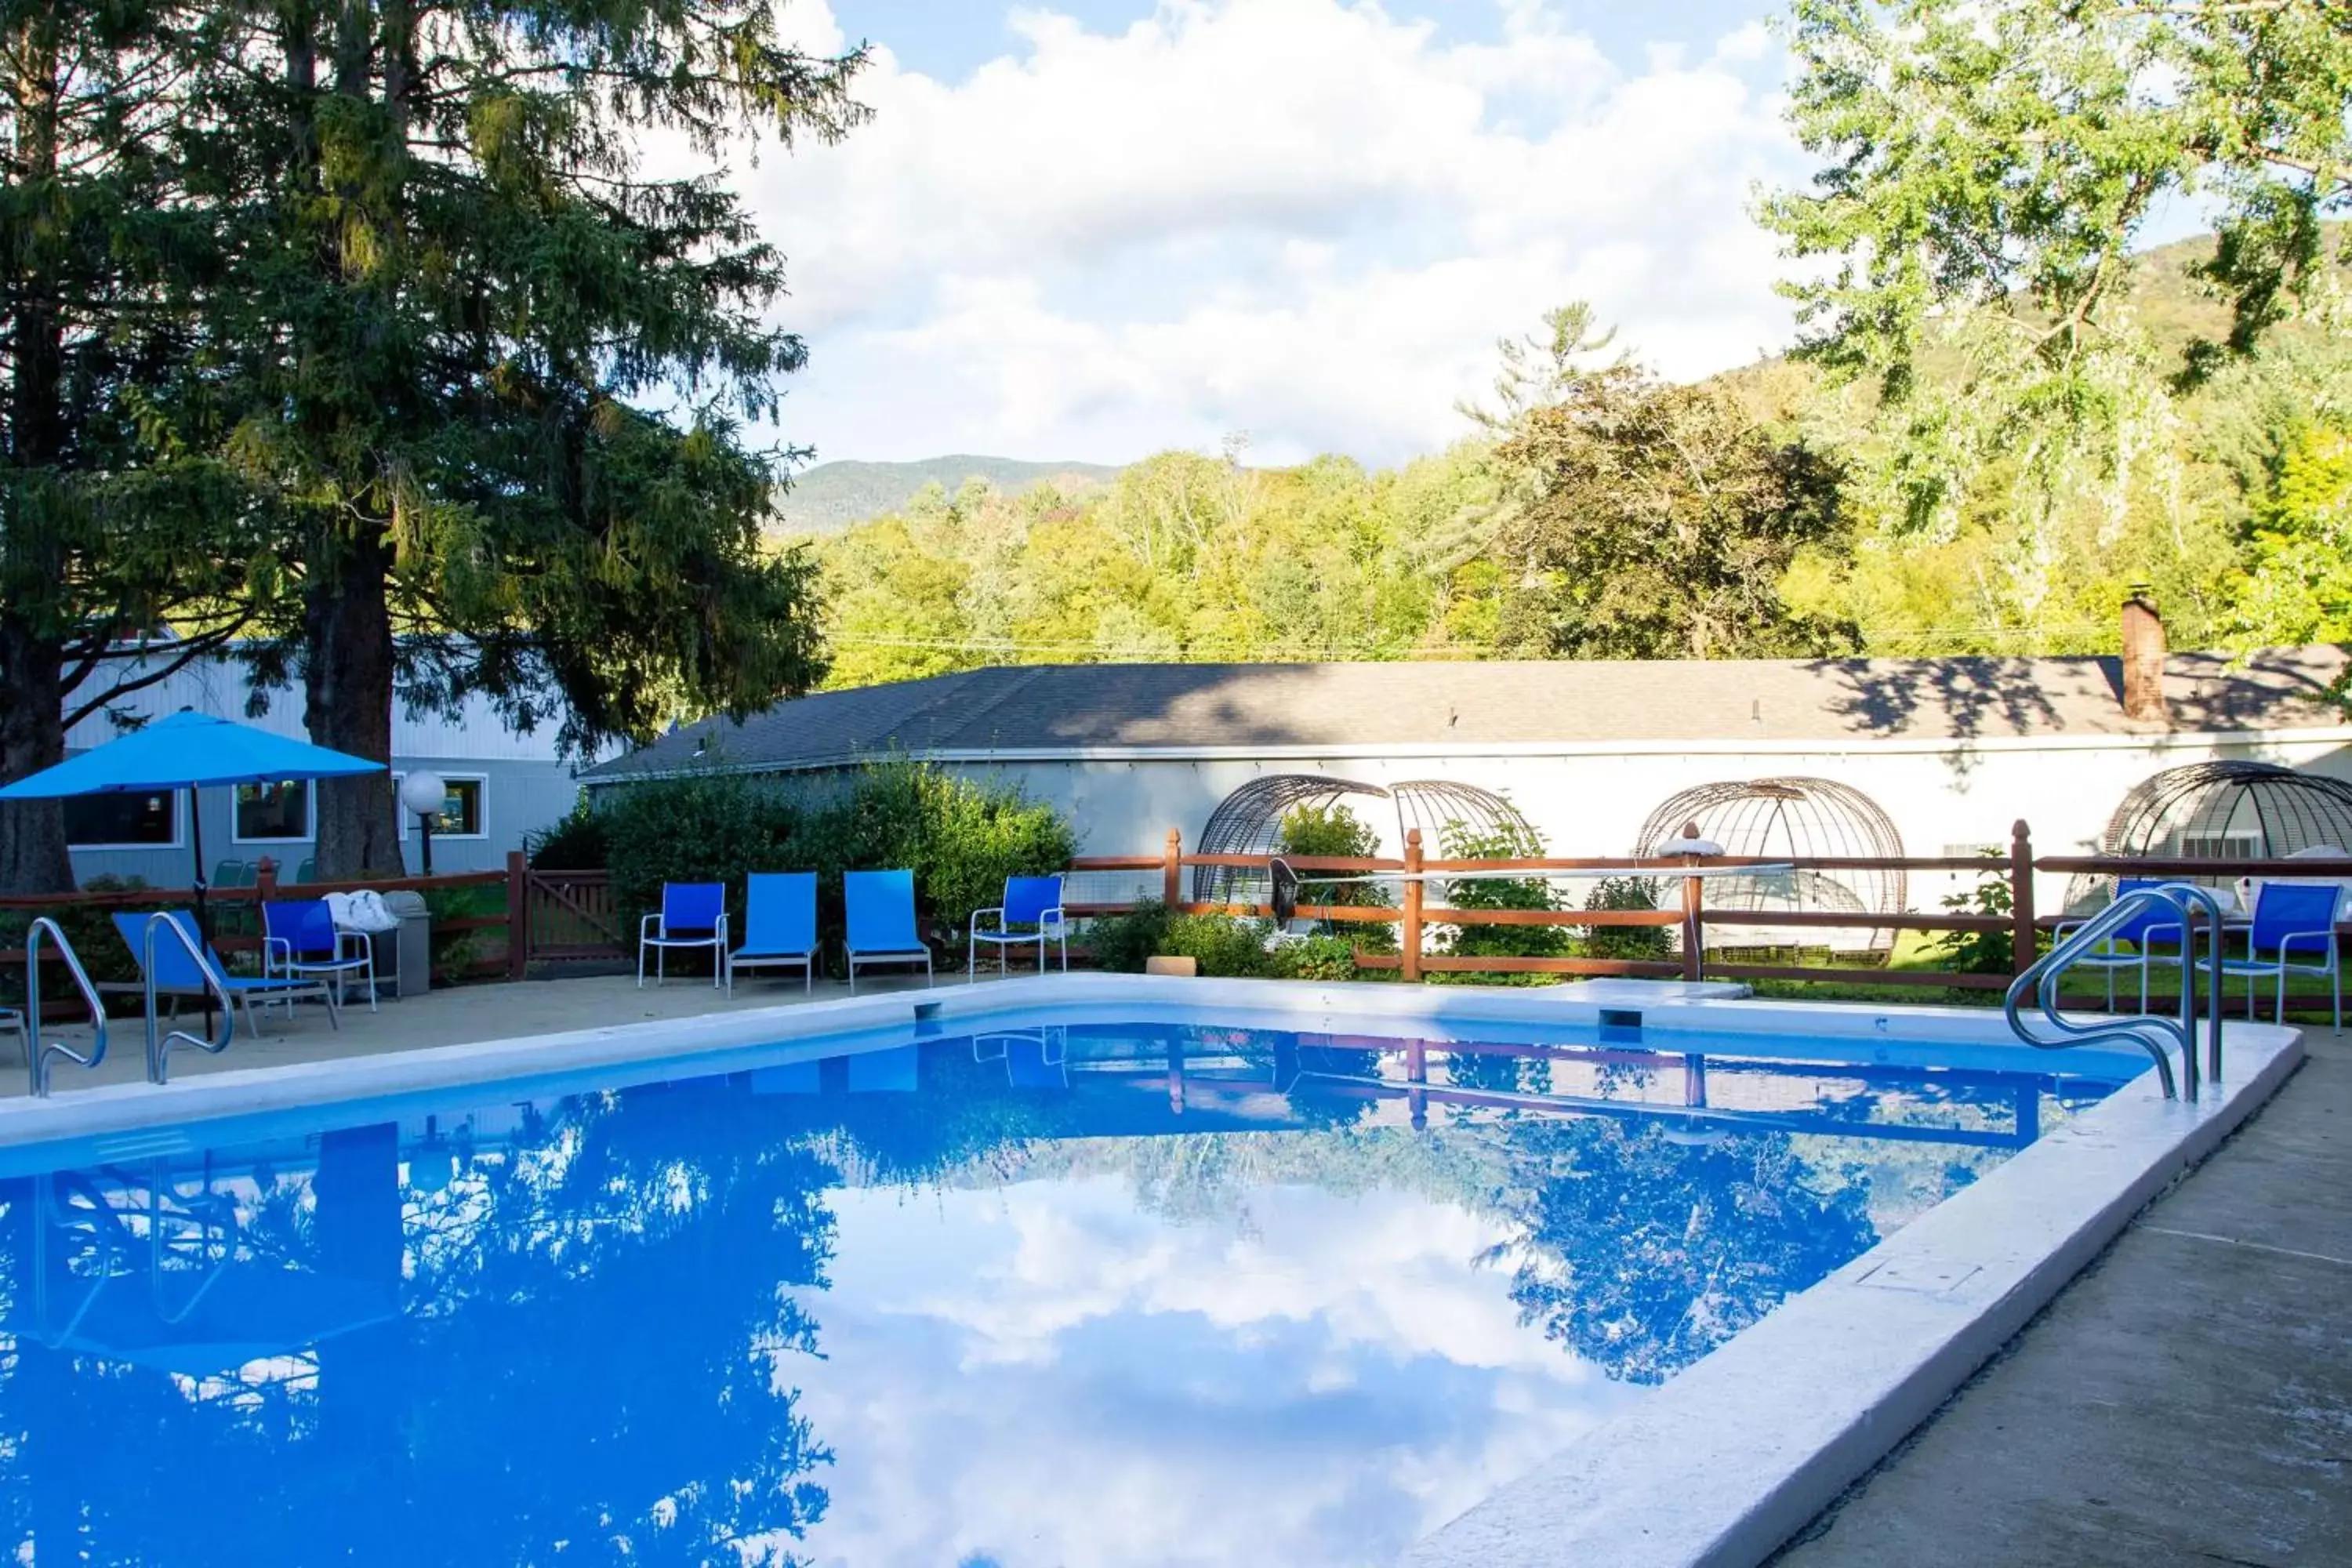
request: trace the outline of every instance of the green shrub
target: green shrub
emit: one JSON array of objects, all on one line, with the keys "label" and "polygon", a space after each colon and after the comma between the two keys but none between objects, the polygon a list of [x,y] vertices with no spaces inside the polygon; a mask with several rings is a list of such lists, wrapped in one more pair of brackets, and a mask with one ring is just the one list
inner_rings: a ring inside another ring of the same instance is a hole
[{"label": "green shrub", "polygon": [[1082,940],[1096,965],[1106,972],[1143,973],[1148,958],[1160,954],[1171,917],[1166,906],[1155,900],[1139,903],[1122,913],[1094,918],[1087,922]]},{"label": "green shrub", "polygon": [[1281,851],[1286,855],[1341,858],[1372,858],[1379,853],[1379,834],[1355,816],[1345,803],[1336,803],[1324,806],[1298,806],[1283,818],[1280,832]]},{"label": "green shrub", "polygon": [[525,836],[525,851],[532,868],[552,871],[605,870],[610,863],[610,816],[595,808],[586,791],[583,791],[572,812],[546,828]]},{"label": "green shrub", "polygon": [[1323,982],[1353,981],[1361,973],[1355,965],[1355,944],[1343,936],[1319,933],[1277,946],[1268,957],[1268,973],[1279,978]]},{"label": "green shrub", "polygon": [[634,933],[640,914],[658,908],[664,882],[720,881],[728,884],[730,906],[740,912],[747,872],[791,868],[799,812],[772,784],[714,773],[642,782],[612,789],[594,809],[602,818],[615,904],[625,930]]},{"label": "green shrub", "polygon": [[[2007,974],[2013,970],[2015,947],[2011,931],[1994,930],[1941,932],[1927,947],[1945,968],[1964,973]],[[2006,917],[2014,911],[2013,895],[2005,858],[1999,858],[1979,873],[1975,888],[1948,895],[1940,900],[1942,909],[1954,914]]]},{"label": "green shrub", "polygon": [[[1279,848],[1284,855],[1364,858],[1376,858],[1381,847],[1377,832],[1353,815],[1343,802],[1322,807],[1300,806],[1284,817]],[[1302,876],[1297,900],[1302,904],[1333,906],[1370,906],[1387,902],[1393,889],[1378,882],[1350,881],[1324,882]],[[1394,952],[1400,944],[1394,925],[1348,922],[1340,933],[1318,933],[1371,952]]]},{"label": "green shrub", "polygon": [[1164,954],[1195,958],[1202,975],[1218,977],[1263,977],[1273,973],[1276,968],[1265,946],[1270,931],[1266,922],[1222,915],[1176,915],[1169,921],[1160,950]]},{"label": "green shrub", "polygon": [[893,761],[863,770],[824,805],[811,810],[799,837],[805,859],[834,886],[841,870],[904,868],[913,870],[919,904],[938,939],[960,946],[972,910],[1000,904],[1005,880],[1013,876],[1047,874],[1064,869],[1076,849],[1075,833],[1061,813],[1009,784],[974,780],[919,763]]},{"label": "green shrub", "polygon": [[446,929],[448,922],[457,919],[503,915],[506,908],[505,889],[491,886],[426,889],[423,893],[430,922],[430,963],[433,984],[437,986],[455,985],[468,977],[467,972],[477,960],[488,956],[499,938],[489,931]]},{"label": "green shrub", "polygon": [[[21,949],[37,913],[46,913],[58,922],[93,982],[134,982],[140,977],[136,961],[111,921],[117,907],[72,904],[36,911],[20,910],[0,911],[0,948]],[[102,875],[89,879],[79,889],[86,894],[102,894],[142,890],[149,885],[142,879]],[[24,973],[22,965],[11,965],[0,973],[0,996],[12,1005],[22,1002]],[[45,998],[69,994],[73,985],[62,967],[51,966],[43,971]],[[146,913],[149,910],[141,907],[131,912]]]},{"label": "green shrub", "polygon": [[820,873],[820,939],[830,944],[842,930],[841,876],[846,870],[907,868],[913,871],[919,913],[934,940],[960,948],[971,910],[999,904],[1007,877],[1060,871],[1075,851],[1075,835],[1060,813],[1006,784],[973,780],[909,762],[889,762],[818,784],[794,787],[734,774],[708,773],[613,786],[590,809],[595,826],[560,823],[540,847],[585,853],[601,837],[625,928],[633,931],[641,913],[657,908],[662,884],[670,881],[723,881],[740,920],[748,872],[800,869]]},{"label": "green shrub", "polygon": [[[1446,955],[1470,957],[1559,957],[1568,955],[1570,943],[1567,927],[1530,925],[1484,925],[1466,923],[1442,928],[1439,948]],[[1457,910],[1554,910],[1560,906],[1548,881],[1542,879],[1486,878],[1451,881],[1446,886],[1446,901]],[[1491,830],[1476,830],[1460,822],[1449,822],[1440,831],[1444,858],[1461,860],[1532,858],[1544,855],[1544,842],[1533,830],[1505,823]],[[1472,974],[1459,977],[1473,983],[1526,984],[1528,977]]]},{"label": "green shrub", "polygon": [[[1664,927],[1599,927],[1591,929],[1582,946],[1590,957],[1629,960],[1663,960],[1671,955],[1671,933]],[[1590,910],[1650,910],[1657,908],[1655,881],[1645,877],[1601,879],[1590,891],[1583,907]]]}]

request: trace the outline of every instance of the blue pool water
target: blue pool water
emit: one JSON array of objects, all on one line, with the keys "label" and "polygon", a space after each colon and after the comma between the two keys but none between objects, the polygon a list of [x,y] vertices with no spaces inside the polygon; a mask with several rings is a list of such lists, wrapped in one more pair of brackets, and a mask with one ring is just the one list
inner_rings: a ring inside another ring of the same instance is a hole
[{"label": "blue pool water", "polygon": [[1763,1060],[1727,1044],[1480,1028],[1470,1039],[1098,1022],[890,1040],[818,1060],[772,1048],[667,1083],[645,1068],[559,1093],[516,1086],[119,1138],[15,1163],[1,1180],[0,1494],[18,1561],[217,1568],[314,1565],[1378,1563],[2114,1088],[2131,1068],[2076,1056],[2066,1076],[1999,1071],[1827,1046]]}]

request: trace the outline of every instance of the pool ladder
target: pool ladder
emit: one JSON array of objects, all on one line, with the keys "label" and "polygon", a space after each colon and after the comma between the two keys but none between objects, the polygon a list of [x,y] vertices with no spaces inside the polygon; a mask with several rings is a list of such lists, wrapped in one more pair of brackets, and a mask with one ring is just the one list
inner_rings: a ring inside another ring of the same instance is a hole
[{"label": "pool ladder", "polygon": [[[2200,920],[2203,921],[2211,983],[2206,993],[2206,1076],[2218,1084],[2222,1071],[2221,967],[2224,955],[2224,914],[2218,899],[2210,890],[2189,883],[2171,883],[2126,891],[2013,979],[2006,994],[2005,1013],[2012,1032],[2026,1044],[2046,1050],[2101,1044],[2133,1044],[2147,1051],[2154,1060],[2165,1099],[2180,1099],[2169,1057],[2177,1049],[2181,1058],[2180,1088],[2192,1101],[2200,1093],[2198,963],[2195,951]],[[2138,917],[2159,909],[2176,913],[2181,940],[2181,996],[2179,1018],[2145,1014],[2084,1025],[2065,1018],[2058,1006],[2058,990],[2064,974]],[[2047,1036],[2036,1033],[2036,1025],[2052,1032]]]},{"label": "pool ladder", "polygon": [[[149,1082],[161,1085],[168,1081],[168,1053],[175,1044],[191,1045],[215,1056],[226,1050],[234,1039],[236,1006],[197,940],[170,912],[157,912],[146,921],[142,930],[147,1075]],[[222,1007],[222,1026],[217,1038],[210,1038],[175,1028],[164,1032],[159,1021],[156,947],[159,935],[166,935],[184,951],[210,994]]]},{"label": "pool ladder", "polygon": [[[49,1091],[50,1063],[59,1056],[86,1068],[95,1068],[104,1058],[108,1039],[108,1022],[102,1001],[64,931],[52,918],[43,917],[34,920],[26,937],[26,973],[23,1034],[31,1095],[45,1099]],[[60,1041],[42,1041],[41,949],[45,938],[53,943],[88,1006],[93,1033],[89,1052],[85,1056]]]}]

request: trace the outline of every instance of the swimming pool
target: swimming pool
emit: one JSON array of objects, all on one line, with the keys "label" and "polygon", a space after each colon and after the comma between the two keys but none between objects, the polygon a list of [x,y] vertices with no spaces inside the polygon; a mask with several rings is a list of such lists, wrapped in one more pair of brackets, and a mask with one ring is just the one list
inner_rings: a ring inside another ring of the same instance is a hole
[{"label": "swimming pool", "polygon": [[115,1116],[62,1141],[30,1139],[13,1117],[0,1157],[10,1359],[0,1384],[0,1493],[28,1560],[167,1564],[644,1563],[1096,1564],[1381,1562],[1596,1427],[1636,1409],[1780,1305],[2122,1091],[2145,1060],[1924,1039],[1855,1013],[1759,1032],[1721,1013],[1547,1007],[1529,997],[1344,1008],[1352,997],[1265,1010],[1246,988],[1027,991],[1024,1005],[859,1003],[820,1037],[730,1046],[676,1029],[593,1066],[478,1052],[496,1081],[441,1082],[415,1064],[288,1077],[238,1098],[215,1081],[80,1097],[100,1110],[160,1092],[190,1117]]}]

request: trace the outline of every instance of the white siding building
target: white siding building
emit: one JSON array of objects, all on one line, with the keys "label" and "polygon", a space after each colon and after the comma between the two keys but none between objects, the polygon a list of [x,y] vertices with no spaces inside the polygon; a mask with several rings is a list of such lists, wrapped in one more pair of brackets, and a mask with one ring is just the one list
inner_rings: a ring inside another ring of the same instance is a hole
[{"label": "white siding building", "polygon": [[[1071,815],[1086,854],[1157,854],[1171,826],[1193,845],[1209,816],[1232,790],[1267,773],[1320,773],[1386,787],[1405,780],[1446,779],[1503,794],[1563,857],[1627,854],[1648,814],[1678,791],[1701,784],[1790,776],[1828,778],[1865,794],[1892,819],[1907,855],[1942,856],[2007,847],[2014,821],[2028,821],[2040,854],[2090,853],[2126,792],[2163,768],[2216,760],[2254,760],[2352,780],[2352,730],[2331,689],[2348,667],[2342,648],[2280,649],[2235,661],[2218,655],[2167,655],[2142,645],[2130,682],[2120,658],[1053,666],[994,668],[805,698],[738,723],[711,720],[583,774],[592,789],[698,769],[809,776],[896,754],[1011,782]],[[1915,877],[1908,901],[1930,909],[1950,881]],[[1398,828],[1370,799],[1354,808],[1397,848]]]},{"label": "white siding building", "polygon": [[[449,805],[434,837],[434,869],[444,873],[498,868],[526,836],[569,813],[581,789],[574,767],[557,754],[553,725],[527,735],[509,730],[487,700],[475,696],[456,719],[410,716],[394,706],[392,772],[429,768],[450,784]],[[100,876],[135,877],[158,886],[185,886],[191,865],[186,792],[88,798],[65,803],[71,857],[78,882]],[[312,857],[311,786],[298,784],[276,788],[201,791],[201,837],[209,872],[226,863],[276,859],[289,879]],[[201,658],[118,705],[117,711],[145,720],[188,708],[306,740],[299,689],[268,694],[269,706],[257,718],[246,712],[249,688],[243,667],[229,658]],[[120,732],[112,721],[101,714],[75,726],[67,736],[69,752],[97,747]],[[412,874],[421,868],[416,821],[402,813],[404,852]]]}]

